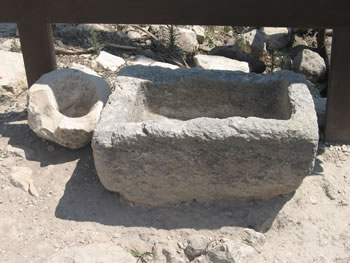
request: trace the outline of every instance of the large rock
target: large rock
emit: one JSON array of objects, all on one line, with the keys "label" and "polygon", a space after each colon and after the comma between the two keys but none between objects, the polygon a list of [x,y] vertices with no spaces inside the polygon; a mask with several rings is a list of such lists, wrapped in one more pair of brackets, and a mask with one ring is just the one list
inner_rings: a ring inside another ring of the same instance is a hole
[{"label": "large rock", "polygon": [[96,62],[105,69],[109,70],[114,71],[118,70],[121,66],[125,64],[125,60],[122,58],[111,54],[104,51],[101,51],[99,55],[96,59]]},{"label": "large rock", "polygon": [[258,58],[262,57],[267,53],[266,48],[265,39],[265,35],[262,31],[254,29],[254,30],[248,32],[240,35],[238,35],[238,39],[236,40],[236,44],[240,46],[240,48],[246,52],[251,54]]},{"label": "large rock", "polygon": [[249,66],[250,72],[261,73],[265,71],[266,67],[264,63],[252,55],[247,53],[240,49],[241,48],[237,45],[233,45],[229,46],[220,46],[216,47],[211,50],[210,50],[209,54],[212,55],[222,56],[236,60],[241,61],[247,62]]},{"label": "large rock", "polygon": [[195,51],[198,47],[198,43],[196,34],[191,30],[183,28],[178,28],[178,33],[177,40],[176,42],[178,46],[182,48],[185,52],[189,52],[190,53]]},{"label": "large rock", "polygon": [[243,62],[227,58],[222,56],[208,55],[200,55],[202,54],[194,56],[194,60],[197,67],[199,67],[203,69],[214,70],[227,70],[236,71],[249,72],[249,66],[247,62]]},{"label": "large rock", "polygon": [[197,40],[199,44],[203,44],[205,39],[205,29],[201,26],[193,26],[193,31],[195,32],[197,39]]},{"label": "large rock", "polygon": [[22,54],[0,50],[0,59],[1,57],[0,66],[0,103],[15,101],[16,97],[27,89],[27,83],[25,71]]},{"label": "large rock", "polygon": [[47,259],[47,263],[63,263],[67,262],[82,263],[127,263],[135,262],[138,260],[132,256],[130,252],[118,246],[112,244],[106,243],[100,244],[92,244],[83,246],[69,247],[57,252]]},{"label": "large rock", "polygon": [[175,65],[167,63],[156,61],[152,59],[141,55],[136,55],[138,56],[131,57],[127,62],[127,63],[129,66],[134,65],[155,66],[167,68],[174,69],[178,69],[179,67]]},{"label": "large rock", "polygon": [[141,204],[157,206],[195,200],[202,202],[220,200],[247,199],[267,199],[295,191],[301,183],[304,177],[312,171],[318,140],[318,129],[316,115],[311,96],[305,83],[305,76],[288,71],[284,71],[266,75],[227,71],[211,71],[199,69],[173,70],[156,67],[133,66],[125,68],[119,72],[116,82],[116,88],[102,114],[94,133],[92,145],[96,169],[102,183],[108,190],[118,192],[126,199]]},{"label": "large rock", "polygon": [[92,137],[92,133],[99,118],[103,107],[107,100],[110,93],[110,89],[108,84],[92,70],[83,71],[75,69],[65,69],[63,70],[57,70],[43,75],[30,89],[28,93],[28,123],[30,127],[38,136],[66,147],[74,149],[82,147],[89,143]]},{"label": "large rock", "polygon": [[287,46],[291,38],[291,29],[286,27],[264,27],[262,31],[264,32],[265,36],[265,40],[268,48],[276,50],[281,49]]},{"label": "large rock", "polygon": [[309,80],[314,81],[324,78],[326,71],[326,65],[324,59],[316,52],[312,51],[308,49],[302,49],[293,60],[293,70],[299,73],[303,73]]}]

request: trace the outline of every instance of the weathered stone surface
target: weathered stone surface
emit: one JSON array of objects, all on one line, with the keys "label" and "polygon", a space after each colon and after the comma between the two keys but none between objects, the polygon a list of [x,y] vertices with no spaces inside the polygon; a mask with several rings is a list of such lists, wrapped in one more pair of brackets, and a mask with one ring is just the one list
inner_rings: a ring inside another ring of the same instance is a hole
[{"label": "weathered stone surface", "polygon": [[265,242],[265,238],[264,234],[255,231],[255,230],[246,228],[244,231],[241,238],[242,238],[243,242],[252,247],[257,251],[255,252],[261,253],[263,249]]},{"label": "weathered stone surface", "polygon": [[265,27],[262,29],[263,33],[264,31],[266,44],[268,48],[276,50],[281,49],[287,46],[291,38],[291,29],[290,29],[286,27]]},{"label": "weathered stone surface", "polygon": [[327,102],[327,98],[314,98],[315,109],[317,114],[318,123],[319,127],[324,127],[325,123],[326,115]]},{"label": "weathered stone surface", "polygon": [[249,65],[250,72],[261,73],[265,71],[266,67],[264,63],[252,55],[245,52],[238,47],[238,45],[233,45],[231,46],[219,46],[212,49],[209,53],[209,55],[215,55],[222,56],[236,60],[240,61],[244,61],[248,63]]},{"label": "weathered stone surface", "polygon": [[192,261],[190,262],[195,263],[209,263],[211,262],[207,259],[206,255],[202,255],[196,258]]},{"label": "weathered stone surface", "polygon": [[185,52],[194,52],[198,47],[198,43],[196,34],[191,30],[183,28],[178,28],[178,34],[177,41],[177,45],[182,48]]},{"label": "weathered stone surface", "polygon": [[26,167],[13,167],[11,172],[9,176],[9,180],[12,185],[21,189],[26,192],[28,192],[32,195],[35,196],[39,196],[39,195],[34,184],[31,175],[32,177],[32,171],[30,168]]},{"label": "weathered stone surface", "polygon": [[92,144],[96,168],[102,184],[109,190],[119,192],[123,197],[136,203],[156,206],[193,200],[204,201],[243,199],[266,199],[294,191],[312,170],[318,139],[318,130],[316,116],[311,96],[305,83],[305,76],[288,71],[283,71],[268,75],[262,75],[225,71],[210,71],[198,69],[182,70],[172,70],[154,67],[134,66],[126,68],[119,72],[116,83],[116,89],[103,112],[95,131]]},{"label": "weathered stone surface", "polygon": [[100,244],[92,244],[84,246],[70,247],[64,249],[56,253],[49,258],[47,262],[50,263],[63,263],[67,262],[82,263],[118,263],[127,263],[136,262],[137,259],[132,256],[131,253],[125,250],[118,246],[112,244],[106,243]]},{"label": "weathered stone surface", "polygon": [[205,39],[205,29],[201,26],[193,26],[193,31],[195,32],[197,39],[197,40],[199,44],[203,44]]},{"label": "weathered stone surface", "polygon": [[208,250],[206,257],[210,263],[240,263],[247,262],[247,260],[255,254],[255,252],[254,248],[248,245],[233,240],[229,240],[223,243],[220,243],[214,247]]},{"label": "weathered stone surface", "polygon": [[83,71],[75,69],[65,69],[63,70],[57,70],[43,75],[30,89],[28,93],[28,123],[31,129],[40,137],[70,148],[74,149],[82,147],[89,143],[92,137],[92,133],[99,118],[103,107],[107,100],[110,93],[110,89],[107,83],[92,70]]},{"label": "weathered stone surface", "polygon": [[0,59],[1,57],[0,66],[0,102],[3,103],[7,101],[13,101],[20,94],[27,89],[27,84],[22,54],[21,53],[17,53],[5,51],[0,50]]},{"label": "weathered stone surface", "polygon": [[215,70],[227,70],[236,71],[249,72],[249,66],[247,62],[243,62],[227,58],[222,56],[208,55],[200,55],[202,54],[194,56],[194,60],[196,64],[196,66],[202,68],[202,69]]},{"label": "weathered stone surface", "polygon": [[80,29],[88,31],[91,29],[98,32],[101,31],[107,31],[105,27],[104,27],[100,24],[79,24],[78,27]]},{"label": "weathered stone surface", "polygon": [[134,30],[129,30],[127,33],[128,38],[131,40],[137,40],[142,38],[142,36],[138,31]]},{"label": "weathered stone surface", "polygon": [[301,73],[303,73],[308,79],[312,81],[316,81],[323,78],[326,72],[326,65],[324,59],[316,52],[312,51],[308,49],[303,49],[298,53],[296,57],[294,57],[293,63],[293,67],[294,71]]},{"label": "weathered stone surface", "polygon": [[9,39],[0,44],[0,50],[13,52],[17,52],[17,51],[13,49],[15,49],[15,45],[17,45],[18,48],[21,48],[21,44],[19,39],[15,38],[11,39]]},{"label": "weathered stone surface", "polygon": [[197,237],[193,237],[189,240],[188,240],[186,248],[184,250],[185,255],[187,256],[190,261],[191,261],[200,256],[206,253],[207,246],[209,241],[202,238]]},{"label": "weathered stone surface", "polygon": [[267,53],[266,48],[265,39],[265,35],[262,31],[254,29],[246,33],[240,35],[239,38],[241,40],[236,40],[236,44],[240,46],[241,49],[248,53],[250,53],[256,57],[259,58],[266,54]]},{"label": "weathered stone surface", "polygon": [[105,69],[112,70],[110,71],[114,71],[118,70],[118,68],[125,64],[125,60],[122,58],[111,54],[104,51],[101,51],[99,55],[96,59],[96,62]]},{"label": "weathered stone surface", "polygon": [[167,68],[174,69],[178,69],[179,67],[175,65],[167,63],[156,61],[152,59],[141,55],[138,55],[131,58],[127,61],[127,64],[131,66],[132,65],[138,65],[151,66],[155,66]]},{"label": "weathered stone surface", "polygon": [[[162,253],[165,258],[165,262],[168,263],[187,263],[188,261],[180,257],[177,252],[173,249],[167,248],[163,248],[162,251]],[[158,263],[164,262],[163,260],[157,262],[160,262]]]}]

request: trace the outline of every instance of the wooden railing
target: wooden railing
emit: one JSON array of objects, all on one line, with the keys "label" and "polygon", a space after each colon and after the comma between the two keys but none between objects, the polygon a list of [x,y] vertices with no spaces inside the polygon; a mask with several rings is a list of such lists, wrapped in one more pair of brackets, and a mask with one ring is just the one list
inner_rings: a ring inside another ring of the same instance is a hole
[{"label": "wooden railing", "polygon": [[51,23],[102,23],[125,24],[179,24],[257,26],[283,26],[325,28],[334,28],[333,38],[332,59],[329,80],[327,112],[325,134],[327,140],[350,142],[350,11],[348,0],[223,0],[129,0],[125,1],[117,0],[2,0],[0,8],[0,22],[13,22],[18,24],[24,61],[29,85],[33,84],[42,74],[56,69],[56,61],[54,51]]}]

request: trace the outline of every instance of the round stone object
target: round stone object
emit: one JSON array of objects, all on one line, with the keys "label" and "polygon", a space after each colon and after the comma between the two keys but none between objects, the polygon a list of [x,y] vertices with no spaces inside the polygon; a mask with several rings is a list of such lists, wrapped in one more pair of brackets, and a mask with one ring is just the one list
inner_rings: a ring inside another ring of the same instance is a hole
[{"label": "round stone object", "polygon": [[110,88],[107,82],[99,76],[93,70],[87,69],[83,71],[77,69],[69,68],[68,69],[58,70],[45,74],[29,89],[28,96],[28,124],[33,131],[40,137],[72,149],[81,148],[90,142],[94,128],[100,117],[100,114],[110,94]]}]

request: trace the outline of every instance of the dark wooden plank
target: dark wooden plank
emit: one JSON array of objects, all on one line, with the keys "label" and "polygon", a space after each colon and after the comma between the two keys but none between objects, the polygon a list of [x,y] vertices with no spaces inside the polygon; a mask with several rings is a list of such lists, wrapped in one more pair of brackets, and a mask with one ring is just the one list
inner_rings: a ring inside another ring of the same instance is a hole
[{"label": "dark wooden plank", "polygon": [[261,1],[253,0],[218,0],[214,1],[204,0],[131,0],[124,1],[120,0],[2,0],[0,11],[0,22],[30,22],[34,21],[48,23],[125,23],[144,24],[142,23],[180,24],[227,25],[241,25],[280,26],[313,27],[337,27],[350,25],[350,9],[347,0],[265,0]]},{"label": "dark wooden plank", "polygon": [[328,100],[325,133],[325,138],[327,141],[350,142],[350,48],[350,28],[345,29],[335,29],[333,32],[332,51],[331,68],[328,92]]},{"label": "dark wooden plank", "polygon": [[53,36],[51,26],[50,24],[40,23],[34,23],[22,24],[18,23],[18,29],[20,34],[21,46],[23,55],[27,78],[28,85],[29,87],[43,74],[51,71],[56,69],[56,59],[54,51]]}]

